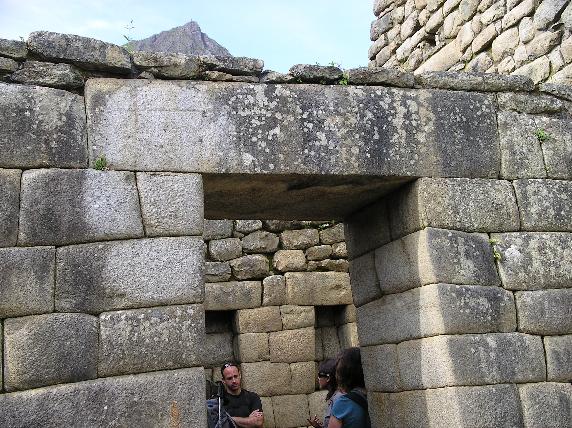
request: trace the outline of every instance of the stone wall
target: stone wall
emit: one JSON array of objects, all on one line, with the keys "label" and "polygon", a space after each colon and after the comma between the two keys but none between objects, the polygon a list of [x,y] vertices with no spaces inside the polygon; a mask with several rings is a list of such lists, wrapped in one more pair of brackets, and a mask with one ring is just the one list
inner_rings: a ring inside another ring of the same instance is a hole
[{"label": "stone wall", "polygon": [[400,68],[417,73],[433,71],[464,71],[522,75],[530,77],[534,82],[551,82],[572,83],[572,5],[566,0],[375,0],[374,11],[377,18],[371,25],[371,39],[373,43],[369,51],[370,66],[379,67]]}]

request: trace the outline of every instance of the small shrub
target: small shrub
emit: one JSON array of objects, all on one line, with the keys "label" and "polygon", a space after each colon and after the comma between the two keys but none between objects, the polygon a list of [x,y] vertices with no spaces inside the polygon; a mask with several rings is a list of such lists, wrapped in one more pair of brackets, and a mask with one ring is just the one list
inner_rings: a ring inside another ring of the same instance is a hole
[{"label": "small shrub", "polygon": [[542,143],[548,140],[550,137],[549,133],[544,130],[543,128],[540,128],[536,130],[535,134],[539,142]]},{"label": "small shrub", "polygon": [[106,156],[101,155],[98,159],[97,158],[94,165],[94,169],[101,171],[107,170],[107,161],[105,157]]}]

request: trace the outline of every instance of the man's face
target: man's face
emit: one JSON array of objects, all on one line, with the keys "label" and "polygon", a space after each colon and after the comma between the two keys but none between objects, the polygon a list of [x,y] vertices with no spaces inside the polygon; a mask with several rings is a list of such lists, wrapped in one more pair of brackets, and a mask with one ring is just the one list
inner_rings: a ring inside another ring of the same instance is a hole
[{"label": "man's face", "polygon": [[226,392],[236,395],[240,393],[241,385],[241,376],[238,368],[234,366],[230,366],[223,370],[223,381],[225,385]]}]

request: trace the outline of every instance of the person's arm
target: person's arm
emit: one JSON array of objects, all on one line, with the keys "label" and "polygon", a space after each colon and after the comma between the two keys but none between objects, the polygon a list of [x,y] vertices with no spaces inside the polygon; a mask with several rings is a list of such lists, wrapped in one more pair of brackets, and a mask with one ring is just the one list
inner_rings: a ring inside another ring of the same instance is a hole
[{"label": "person's arm", "polygon": [[259,409],[255,409],[248,417],[232,417],[232,419],[238,427],[245,428],[263,428],[264,418],[263,413]]},{"label": "person's arm", "polygon": [[311,419],[307,419],[307,420],[309,424],[310,425],[315,428],[322,428],[323,426],[323,425],[318,419],[317,415],[316,415]]},{"label": "person's arm", "polygon": [[331,416],[329,421],[328,428],[342,428],[343,426],[343,422],[338,419],[334,416]]}]

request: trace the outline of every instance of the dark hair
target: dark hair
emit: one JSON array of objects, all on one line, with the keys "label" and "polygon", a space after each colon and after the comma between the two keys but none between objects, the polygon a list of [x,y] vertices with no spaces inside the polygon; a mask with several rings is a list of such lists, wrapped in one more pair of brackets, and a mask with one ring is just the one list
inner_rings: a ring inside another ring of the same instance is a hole
[{"label": "dark hair", "polygon": [[338,355],[336,366],[336,376],[339,386],[348,392],[357,387],[365,387],[364,377],[361,359],[360,349],[356,347],[352,347],[344,350]]},{"label": "dark hair", "polygon": [[220,369],[221,375],[224,379],[224,370],[229,367],[236,367],[239,372],[240,372],[240,370],[239,366],[235,363],[231,362],[227,362],[222,365]]},{"label": "dark hair", "polygon": [[328,392],[325,400],[329,400],[335,392],[337,388],[337,383],[335,371],[336,371],[336,359],[327,359],[320,363],[318,369],[318,374],[326,374],[328,377],[328,382],[326,386]]}]

